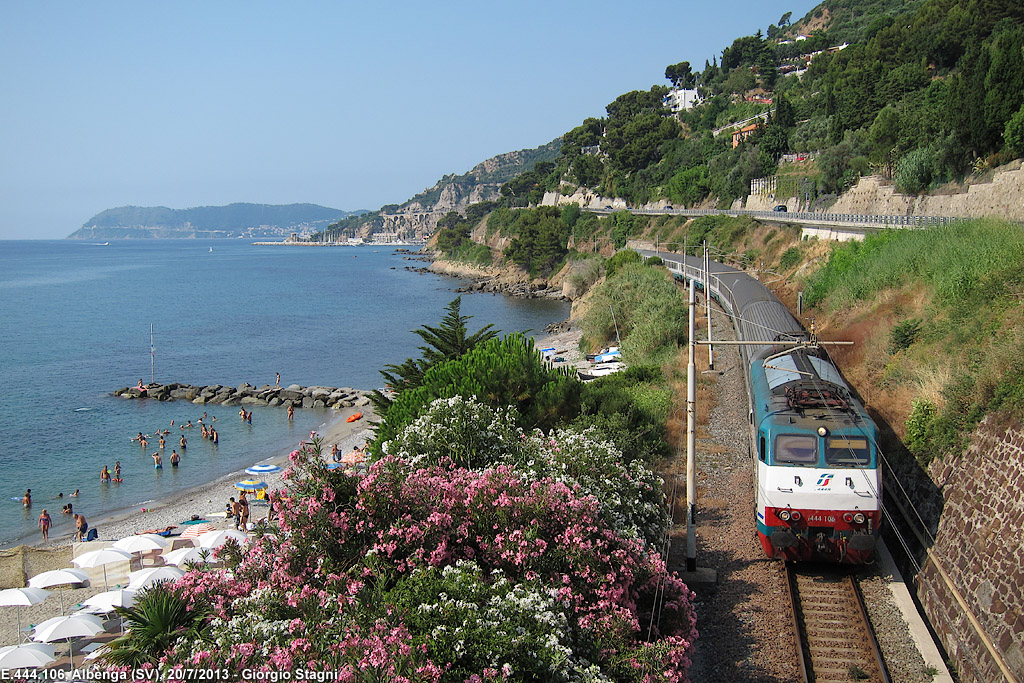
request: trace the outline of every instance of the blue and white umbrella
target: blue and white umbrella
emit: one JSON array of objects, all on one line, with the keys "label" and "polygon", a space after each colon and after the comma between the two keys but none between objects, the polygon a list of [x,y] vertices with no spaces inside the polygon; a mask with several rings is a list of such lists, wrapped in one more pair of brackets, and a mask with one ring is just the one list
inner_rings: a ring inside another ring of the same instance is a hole
[{"label": "blue and white umbrella", "polygon": [[257,491],[268,488],[265,482],[253,480],[244,480],[246,481],[237,482],[234,486],[236,489],[244,491]]},{"label": "blue and white umbrella", "polygon": [[258,475],[281,472],[282,468],[277,465],[255,465],[246,469],[245,472],[249,474]]}]

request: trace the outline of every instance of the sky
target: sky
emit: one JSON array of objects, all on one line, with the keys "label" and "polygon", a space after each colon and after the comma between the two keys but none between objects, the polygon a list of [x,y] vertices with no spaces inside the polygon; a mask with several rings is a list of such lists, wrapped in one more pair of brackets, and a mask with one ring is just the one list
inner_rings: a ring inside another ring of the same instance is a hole
[{"label": "sky", "polygon": [[591,117],[605,116],[605,106],[624,92],[668,84],[663,75],[667,65],[689,60],[696,71],[738,37],[765,29],[790,10],[796,21],[815,4],[735,0],[725,5],[695,0],[640,0],[630,4],[601,0],[490,2],[335,1],[93,2],[1,0],[0,5],[0,239],[61,239],[103,210],[128,205],[178,208],[246,202],[276,204],[308,202],[350,211],[403,202],[449,173],[461,174],[493,155],[543,145]]}]

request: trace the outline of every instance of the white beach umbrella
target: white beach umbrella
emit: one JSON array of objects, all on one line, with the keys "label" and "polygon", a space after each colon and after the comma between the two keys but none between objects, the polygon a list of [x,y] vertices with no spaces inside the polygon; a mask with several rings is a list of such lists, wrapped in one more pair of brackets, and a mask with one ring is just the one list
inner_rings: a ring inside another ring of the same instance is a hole
[{"label": "white beach umbrella", "polygon": [[196,539],[204,533],[215,530],[215,527],[212,523],[206,522],[190,525],[182,534],[180,538],[183,539]]},{"label": "white beach umbrella", "polygon": [[155,534],[140,534],[123,538],[115,542],[112,547],[131,553],[142,552],[153,550],[161,550],[168,545],[168,541],[164,538]]},{"label": "white beach umbrella", "polygon": [[65,612],[63,602],[63,589],[64,585],[86,584],[89,580],[88,574],[78,569],[68,568],[47,571],[30,578],[27,584],[31,587],[43,588],[58,587],[62,616]]},{"label": "white beach umbrella", "polygon": [[41,603],[52,593],[37,587],[26,587],[22,588],[13,588],[0,591],[0,605],[5,606],[18,606],[17,614],[19,639],[22,635],[21,630],[20,610],[22,606],[29,606]]},{"label": "white beach umbrella", "polygon": [[27,668],[38,668],[53,663],[56,659],[53,646],[45,643],[28,643],[0,648],[0,670],[9,670]]},{"label": "white beach umbrella", "polygon": [[203,548],[218,548],[231,538],[240,544],[244,543],[249,539],[246,533],[233,529],[226,529],[207,532],[198,537],[199,546]]},{"label": "white beach umbrella", "polygon": [[169,552],[164,552],[163,557],[165,562],[179,567],[188,563],[203,563],[210,562],[213,558],[208,548],[185,547]]},{"label": "white beach umbrella", "polygon": [[105,565],[123,561],[130,561],[132,557],[131,553],[115,548],[104,548],[98,550],[90,551],[72,560],[72,563],[81,568],[90,568],[99,566],[103,566],[104,582],[104,588],[108,588]]},{"label": "white beach umbrella", "polygon": [[66,616],[56,617],[47,620],[36,626],[33,640],[47,643],[59,640],[67,640],[69,647],[69,654],[73,670],[73,651],[70,646],[70,639],[96,635],[104,630],[102,621],[95,616],[83,614],[73,614]]},{"label": "white beach umbrella", "polygon": [[132,607],[135,603],[135,589],[117,589],[96,594],[86,600],[83,604],[99,608],[107,612],[111,612],[117,607]]},{"label": "white beach umbrella", "polygon": [[[173,566],[161,566],[159,567],[152,567],[129,573],[128,576],[130,580],[129,589],[137,590],[162,581],[174,581],[182,576],[186,573],[177,567]],[[196,550],[193,548],[186,550]]]}]

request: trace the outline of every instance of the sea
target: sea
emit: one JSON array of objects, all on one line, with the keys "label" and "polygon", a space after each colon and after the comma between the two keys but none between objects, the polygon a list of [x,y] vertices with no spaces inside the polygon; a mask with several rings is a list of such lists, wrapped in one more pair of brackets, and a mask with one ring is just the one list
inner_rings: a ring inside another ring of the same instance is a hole
[{"label": "sea", "polygon": [[[0,548],[40,540],[36,519],[45,507],[54,521],[51,538],[71,534],[73,522],[60,511],[68,501],[91,520],[132,510],[290,451],[313,430],[323,430],[335,416],[331,410],[299,409],[290,424],[282,408],[253,406],[252,426],[242,423],[237,408],[114,398],[112,392],[142,380],[207,385],[274,384],[278,372],[282,383],[372,389],[382,385],[381,368],[418,355],[422,340],[411,330],[440,322],[463,280],[412,270],[427,265],[389,246],[321,247],[256,246],[244,240],[89,241],[0,241]],[[540,337],[546,324],[567,318],[569,303],[476,293],[462,295],[462,313],[470,316],[470,332],[490,323],[504,333],[521,332]],[[154,438],[145,453],[131,437],[170,427],[164,462],[180,437],[179,424],[202,417],[215,422],[221,440],[215,447],[192,430],[180,468],[153,469]],[[123,484],[100,483],[100,470],[121,461]],[[20,501],[26,489],[31,489],[33,506],[26,510]]]}]

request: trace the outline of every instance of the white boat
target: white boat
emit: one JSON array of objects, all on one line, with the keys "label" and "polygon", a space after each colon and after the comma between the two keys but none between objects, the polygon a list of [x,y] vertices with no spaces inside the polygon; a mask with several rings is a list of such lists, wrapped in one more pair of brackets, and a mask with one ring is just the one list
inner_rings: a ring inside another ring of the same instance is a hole
[{"label": "white boat", "polygon": [[591,368],[583,369],[578,369],[577,373],[581,380],[586,381],[609,375],[624,370],[627,366],[620,362],[607,362],[593,365]]},{"label": "white boat", "polygon": [[209,249],[209,252],[213,253],[211,252],[213,252],[213,248],[211,246]]}]

